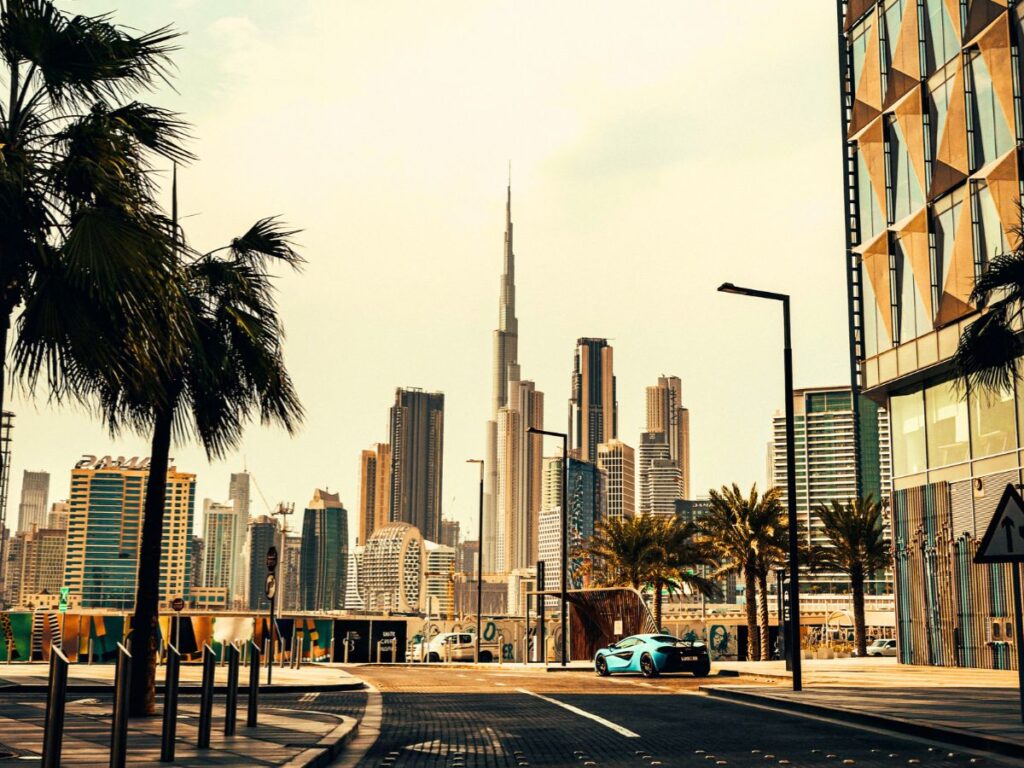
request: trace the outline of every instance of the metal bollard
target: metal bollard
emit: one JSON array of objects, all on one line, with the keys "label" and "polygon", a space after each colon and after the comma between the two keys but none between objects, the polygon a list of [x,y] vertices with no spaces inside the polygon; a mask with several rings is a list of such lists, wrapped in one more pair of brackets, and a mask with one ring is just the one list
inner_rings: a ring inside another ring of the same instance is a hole
[{"label": "metal bollard", "polygon": [[259,688],[259,680],[261,661],[261,652],[259,646],[250,641],[250,665],[247,718],[246,726],[251,728],[257,726],[257,720]]},{"label": "metal bollard", "polygon": [[115,696],[111,731],[110,754],[110,768],[124,768],[126,761],[127,726],[132,657],[128,649],[118,642],[118,654],[115,675]]},{"label": "metal bollard", "polygon": [[180,654],[175,646],[168,644],[165,668],[165,688],[160,762],[174,762],[175,748],[180,668]]},{"label": "metal bollard", "polygon": [[225,736],[234,736],[236,728],[240,654],[237,646],[232,642],[226,646],[228,660],[227,687],[226,695],[224,732]]},{"label": "metal bollard", "polygon": [[209,644],[204,644],[203,651],[203,664],[197,746],[204,749],[209,747],[210,740],[213,703],[216,656]]},{"label": "metal bollard", "polygon": [[381,663],[381,645],[382,641],[378,640],[376,644],[376,663],[379,664]]},{"label": "metal bollard", "polygon": [[61,762],[61,756],[68,673],[68,660],[60,649],[53,647],[51,652],[42,761],[43,768],[58,768]]},{"label": "metal bollard", "polygon": [[335,663],[335,639],[332,634],[329,645],[328,663]]},{"label": "metal bollard", "polygon": [[498,647],[497,651],[498,661],[498,666],[501,667],[503,662],[504,636],[503,634],[498,634]]}]

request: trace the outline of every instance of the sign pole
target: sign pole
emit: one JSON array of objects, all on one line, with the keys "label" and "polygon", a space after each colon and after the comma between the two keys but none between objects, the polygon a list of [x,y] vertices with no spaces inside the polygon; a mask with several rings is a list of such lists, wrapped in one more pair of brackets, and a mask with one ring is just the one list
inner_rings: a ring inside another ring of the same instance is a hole
[{"label": "sign pole", "polygon": [[277,633],[274,620],[276,597],[276,578],[275,573],[278,562],[278,551],[275,545],[268,549],[266,556],[266,567],[268,572],[265,584],[265,593],[269,601],[269,624],[270,640],[268,653],[267,684],[271,684],[274,655],[274,645]]},{"label": "sign pole", "polygon": [[1024,608],[1022,608],[1021,569],[1021,564],[1015,563],[1011,564],[1015,621],[1015,644],[1017,652],[1018,679],[1022,722],[1024,722],[1024,641]]}]

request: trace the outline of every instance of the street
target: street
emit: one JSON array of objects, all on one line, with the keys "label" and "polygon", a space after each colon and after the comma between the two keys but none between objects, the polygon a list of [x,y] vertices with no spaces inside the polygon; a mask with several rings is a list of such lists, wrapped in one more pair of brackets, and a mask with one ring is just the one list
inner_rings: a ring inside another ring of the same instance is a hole
[{"label": "street", "polygon": [[390,667],[361,667],[351,670],[377,690],[370,693],[323,694],[288,703],[275,699],[276,705],[359,716],[369,715],[376,699],[383,715],[380,736],[362,757],[351,750],[337,762],[337,766],[571,766],[684,766],[689,765],[904,766],[1022,765],[1017,762],[808,717],[712,699],[695,693],[700,682],[687,675],[662,676],[652,681],[626,676],[603,679],[584,673],[516,672],[513,668],[461,669]]}]

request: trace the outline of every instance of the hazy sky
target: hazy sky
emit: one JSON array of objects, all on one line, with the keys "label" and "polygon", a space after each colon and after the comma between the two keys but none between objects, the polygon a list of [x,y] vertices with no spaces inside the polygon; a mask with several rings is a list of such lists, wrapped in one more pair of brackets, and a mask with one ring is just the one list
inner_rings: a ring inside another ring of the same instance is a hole
[{"label": "hazy sky", "polygon": [[[253,514],[283,499],[301,509],[317,486],[340,490],[354,533],[360,449],[385,439],[395,386],[417,386],[446,393],[444,511],[475,536],[477,469],[464,460],[482,455],[490,395],[491,332],[496,325],[507,166],[511,160],[522,374],[545,392],[547,427],[565,427],[574,341],[579,336],[608,336],[615,349],[621,438],[635,447],[644,424],[644,389],[662,373],[680,375],[691,420],[693,487],[698,494],[725,482],[763,483],[771,416],[782,405],[781,310],[777,305],[715,292],[722,280],[793,293],[796,386],[847,383],[841,166],[834,5],[816,0],[681,0],[658,2],[404,2],[208,0],[161,2],[89,0],[63,6],[82,13],[113,11],[118,22],[145,30],[169,23],[184,32],[174,87],[151,100],[182,112],[194,124],[196,163],[179,172],[180,203],[192,244],[211,249],[263,216],[278,213],[298,229],[307,270],[279,279],[287,359],[309,417],[297,438],[254,425],[237,455],[211,465],[196,445],[174,447],[178,468],[198,473],[197,525],[203,496],[226,499],[229,473],[245,466],[254,474]],[[15,396],[9,406],[18,413],[8,520],[15,522],[23,469],[51,471],[51,500],[68,495],[70,467],[81,454],[148,455],[148,436],[126,434],[113,440],[87,414]]]}]

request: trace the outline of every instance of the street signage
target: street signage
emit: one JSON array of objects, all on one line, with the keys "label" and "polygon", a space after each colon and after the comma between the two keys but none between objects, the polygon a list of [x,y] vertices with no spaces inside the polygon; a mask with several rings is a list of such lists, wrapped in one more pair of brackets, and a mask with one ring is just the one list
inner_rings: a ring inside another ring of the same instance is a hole
[{"label": "street signage", "polygon": [[68,608],[68,600],[70,588],[68,587],[60,587],[59,601],[58,608],[59,612],[66,612]]},{"label": "street signage", "polygon": [[185,601],[180,597],[175,597],[171,602],[171,606],[173,610],[177,612],[181,612],[185,605]]},{"label": "street signage", "polygon": [[271,546],[268,550],[266,556],[266,567],[269,572],[273,573],[276,569],[278,562],[278,552],[276,546]]},{"label": "street signage", "polygon": [[267,575],[265,583],[265,594],[268,599],[273,599],[276,594],[276,579],[275,574],[271,573]]},{"label": "street signage", "polygon": [[1024,500],[1012,484],[1008,484],[982,539],[974,559],[974,563],[1024,563]]}]

